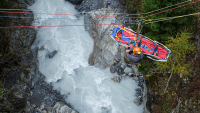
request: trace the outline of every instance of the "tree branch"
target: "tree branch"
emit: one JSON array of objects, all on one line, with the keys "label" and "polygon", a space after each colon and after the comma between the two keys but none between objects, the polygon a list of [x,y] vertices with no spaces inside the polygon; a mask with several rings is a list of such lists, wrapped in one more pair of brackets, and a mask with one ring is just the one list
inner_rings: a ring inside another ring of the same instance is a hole
[{"label": "tree branch", "polygon": [[171,74],[168,80],[168,83],[167,84],[163,95],[164,95],[168,86],[170,80],[173,73],[175,63],[176,59],[175,61],[176,57],[175,56],[174,61],[174,62]]}]

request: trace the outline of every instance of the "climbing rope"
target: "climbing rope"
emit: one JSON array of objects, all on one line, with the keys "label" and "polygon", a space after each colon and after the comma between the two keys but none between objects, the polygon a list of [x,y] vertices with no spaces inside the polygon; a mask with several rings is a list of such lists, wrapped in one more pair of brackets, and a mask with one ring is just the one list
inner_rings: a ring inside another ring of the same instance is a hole
[{"label": "climbing rope", "polygon": [[[16,12],[4,11],[0,11],[0,12],[5,13],[10,13],[25,14],[41,14],[56,15],[64,15],[79,16],[84,16],[99,17],[107,17],[122,18],[142,18],[140,17],[125,17],[111,16],[101,16],[87,15],[81,15],[67,14],[60,14],[46,13],[38,13],[24,12]],[[186,4],[173,8],[163,11],[150,15],[144,17],[144,18],[158,14],[165,12],[170,10],[175,9],[188,5],[193,4],[197,2],[200,2],[200,0],[199,0],[197,1],[196,1]]]},{"label": "climbing rope", "polygon": [[[119,25],[134,24],[138,24],[136,23],[124,23],[122,24],[98,24],[84,25],[62,25],[48,26],[16,26],[4,27],[0,27],[1,28],[18,28],[33,27],[57,27],[72,26],[89,26],[104,25]],[[171,17],[169,17],[157,19],[153,19],[145,20],[146,21],[151,21],[149,22],[144,24],[150,24],[150,23],[163,21],[173,19],[183,17],[194,15],[200,14],[200,12],[197,12],[199,13],[195,13],[186,15]],[[153,21],[153,20],[157,20],[158,21]]]},{"label": "climbing rope", "polygon": [[[0,11],[41,11],[41,10],[37,10],[23,9],[0,9]],[[91,14],[89,13],[93,14],[93,12],[89,12],[81,11],[83,12],[73,11],[67,11],[69,12],[61,11],[55,11],[58,12],[71,13],[76,13],[85,14],[86,13]],[[141,15],[139,14],[127,14],[127,12],[126,15]],[[51,12],[55,10],[50,11],[52,10],[43,10],[44,11],[48,12],[46,11]],[[112,13],[115,14],[125,14],[125,13]]]},{"label": "climbing rope", "polygon": [[[167,8],[182,4],[188,2],[192,1],[190,0],[189,0],[179,3],[169,6],[162,8],[152,11],[145,13],[143,14],[147,14],[162,10]],[[37,10],[23,9],[0,9],[0,11],[40,11],[42,10]],[[75,11],[68,11],[70,12],[64,12],[66,13],[78,13]],[[77,12],[80,13],[88,13],[89,14],[93,12],[87,12],[83,11],[81,12]],[[127,15],[141,15],[139,14],[125,14]],[[113,13],[116,14],[123,14],[125,13]],[[51,10],[43,10],[46,11],[51,12]],[[55,11],[58,12],[63,12],[65,11]]]},{"label": "climbing rope", "polygon": [[118,25],[131,24],[138,24],[136,23],[125,23],[123,24],[97,24],[83,25],[62,25],[48,26],[14,26],[4,27],[0,27],[1,28],[21,28],[34,27],[58,27],[71,26],[91,26],[104,25]]},{"label": "climbing rope", "polygon": [[[186,4],[173,8],[163,11],[150,15],[143,17],[125,17],[109,16],[102,16],[86,15],[82,15],[66,14],[60,14],[44,13],[38,13],[22,12],[14,12],[4,11],[0,11],[0,12],[5,13],[16,13],[21,14],[19,13],[26,14],[41,14],[56,15],[64,15],[79,16],[85,16],[100,17],[108,17],[123,18],[144,18],[152,16],[158,14],[174,9],[175,9],[191,4],[198,2],[200,2],[200,0],[199,0],[197,1],[196,1]],[[16,26],[4,27],[0,27],[1,28],[16,28],[31,27],[56,27],[71,26],[89,26],[104,25],[119,25],[132,24],[136,24],[137,26],[137,23],[126,23],[122,24],[100,24],[84,25],[63,25],[47,26]],[[155,22],[163,21],[176,18],[188,16],[198,14],[200,13],[193,13],[195,14],[183,15],[184,16],[169,17],[157,19],[153,19],[145,20],[146,21],[151,21],[151,22],[145,24],[147,24]],[[157,21],[153,21],[154,20],[159,20]]]},{"label": "climbing rope", "polygon": [[175,9],[188,5],[193,4],[199,2],[200,2],[200,0],[186,4],[173,8],[163,11],[153,14],[146,16],[144,18],[152,16],[158,14],[171,10]]},{"label": "climbing rope", "polygon": [[[33,18],[46,19],[59,19],[72,20],[98,20],[99,22],[99,19],[78,19],[64,18],[47,18],[33,17],[25,17],[11,16],[0,16],[1,19],[1,17],[4,18]],[[125,21],[123,20],[100,20],[103,21]],[[137,22],[134,20],[130,20],[130,22]]]},{"label": "climbing rope", "polygon": [[[186,15],[172,17],[161,18],[157,19],[153,19],[145,20],[146,21],[151,21],[147,23],[144,24],[149,24],[154,22],[158,22],[162,21],[169,20],[177,18],[186,17],[187,16],[196,15],[200,14],[200,12],[195,13]],[[157,20],[158,21],[153,21],[153,20]]]},{"label": "climbing rope", "polygon": [[54,15],[64,15],[77,16],[85,16],[98,17],[108,17],[121,18],[141,18],[139,17],[126,17],[112,16],[102,16],[88,15],[81,15],[67,14],[60,14],[46,13],[38,13],[24,12],[16,12],[4,11],[0,11],[2,13],[9,13],[13,14],[11,13],[22,14],[41,14]]},{"label": "climbing rope", "polygon": [[145,13],[142,14],[147,14],[155,12],[161,10],[174,6],[182,4],[188,2],[192,1],[190,0],[189,0],[179,3],[169,6],[162,8],[152,11]]}]

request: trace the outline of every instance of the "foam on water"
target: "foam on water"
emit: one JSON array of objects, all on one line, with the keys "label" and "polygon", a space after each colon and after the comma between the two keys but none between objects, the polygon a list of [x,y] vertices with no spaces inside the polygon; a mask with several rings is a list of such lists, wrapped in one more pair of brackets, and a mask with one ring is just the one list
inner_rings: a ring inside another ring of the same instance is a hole
[{"label": "foam on water", "polygon": [[[38,51],[39,71],[46,76],[46,82],[52,82],[54,89],[60,89],[62,94],[71,94],[66,98],[66,102],[71,104],[73,108],[81,113],[141,113],[144,105],[136,106],[133,101],[136,99],[135,93],[135,88],[137,88],[137,84],[131,79],[127,77],[119,83],[114,83],[111,79],[114,75],[110,73],[109,68],[103,70],[99,69],[92,66],[89,66],[88,61],[89,56],[92,51],[94,41],[90,36],[88,32],[86,32],[83,26],[72,26],[68,27],[62,27],[36,28],[37,32],[37,36],[36,40],[31,48],[37,47],[41,48],[43,45],[44,49]],[[33,12],[36,13],[44,13],[43,11],[44,9],[45,13],[65,14],[68,12],[76,12],[74,6],[70,3],[63,0],[38,0],[28,9],[35,10],[39,10],[42,12]],[[41,26],[66,25],[84,25],[84,20],[54,19],[39,19],[42,18],[64,18],[77,19],[77,17],[68,15],[54,15],[36,14],[33,16],[37,18],[34,19],[33,25]],[[55,49],[57,52],[53,58],[50,58],[46,55],[54,51]],[[83,19],[83,16],[78,18]]]}]

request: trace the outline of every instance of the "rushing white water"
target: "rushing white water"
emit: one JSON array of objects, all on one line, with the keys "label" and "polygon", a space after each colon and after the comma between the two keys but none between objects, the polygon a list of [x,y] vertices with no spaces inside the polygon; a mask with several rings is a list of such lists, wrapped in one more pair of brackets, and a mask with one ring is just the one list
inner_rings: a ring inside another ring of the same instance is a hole
[{"label": "rushing white water", "polygon": [[[39,70],[46,78],[46,82],[52,82],[54,89],[60,90],[61,94],[71,94],[66,98],[66,102],[71,104],[74,109],[81,113],[142,113],[144,105],[136,106],[134,103],[134,99],[136,99],[135,93],[135,88],[137,88],[137,84],[131,79],[127,77],[119,83],[112,81],[113,74],[110,73],[109,68],[102,70],[89,65],[88,60],[89,56],[92,51],[93,47],[93,40],[90,36],[88,32],[86,32],[83,26],[70,26],[68,27],[60,27],[36,28],[37,32],[37,37],[32,48],[36,47],[36,46],[40,47],[44,46],[44,50],[39,50],[38,55],[39,66]],[[76,12],[74,6],[70,3],[63,0],[38,0],[28,9],[35,10],[40,10],[40,12],[33,12],[36,13],[44,13],[65,14],[68,12]],[[65,15],[54,15],[38,14],[34,14],[35,19],[34,20],[33,25],[40,26],[67,25],[84,25],[83,17],[78,17],[82,20],[77,20],[77,17],[73,16]],[[53,58],[49,58],[45,55],[55,50],[58,52]],[[46,19],[48,18],[70,18],[68,19]]]}]

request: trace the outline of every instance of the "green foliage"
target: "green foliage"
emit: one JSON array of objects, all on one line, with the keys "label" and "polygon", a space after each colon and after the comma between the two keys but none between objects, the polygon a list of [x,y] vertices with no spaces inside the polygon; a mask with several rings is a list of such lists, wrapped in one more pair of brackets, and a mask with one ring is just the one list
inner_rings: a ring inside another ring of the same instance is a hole
[{"label": "green foliage", "polygon": [[2,95],[2,88],[0,88],[0,98]]},{"label": "green foliage", "polygon": [[175,39],[172,37],[168,38],[171,40],[167,41],[167,42],[166,46],[170,49],[172,53],[168,59],[168,61],[166,62],[154,62],[157,68],[157,71],[164,72],[172,71],[172,68],[175,60],[175,64],[173,73],[182,73],[184,75],[190,75],[189,73],[190,71],[189,66],[191,66],[187,63],[188,57],[188,56],[195,53],[196,48],[192,43],[191,45],[188,39],[189,39],[191,35],[191,33],[183,32],[177,34]]},{"label": "green foliage", "polygon": [[129,14],[130,13],[136,13],[136,12],[141,10],[143,1],[144,0],[140,1],[142,0],[126,0],[126,8]]},{"label": "green foliage", "polygon": [[[195,24],[194,19],[198,16],[188,16],[186,17],[178,18],[159,22],[155,22],[150,24],[145,25],[142,30],[142,33],[145,33],[145,37],[146,36],[154,40],[156,40],[163,43],[162,41],[167,41],[169,36],[170,38],[171,36],[175,37],[175,33],[176,34],[184,29],[185,27],[188,28],[192,27]],[[197,12],[197,7],[194,3],[194,5],[189,5],[175,9],[170,10],[163,13],[158,14],[145,18],[145,20],[157,19],[162,18],[178,16],[185,15]],[[170,1],[166,0],[144,0],[144,2],[142,5],[142,11],[138,13],[146,13],[152,11],[169,6],[185,1],[186,0],[172,0]],[[144,15],[145,16],[160,12],[165,10],[170,9],[177,6],[172,6],[174,7],[170,7],[163,10],[161,10]],[[146,21],[145,23],[152,22],[150,21]],[[132,28],[136,28],[134,24]],[[185,4],[183,4],[180,5],[184,5]]]},{"label": "green foliage", "polygon": [[0,6],[4,6],[7,1],[8,3],[8,0],[0,0]]},{"label": "green foliage", "polygon": [[165,104],[164,102],[162,113],[169,113],[173,107],[170,102],[172,99],[173,98],[169,95],[168,94],[166,101],[165,99]]},{"label": "green foliage", "polygon": [[141,65],[138,70],[139,70],[139,72],[145,73],[152,69],[153,65],[154,67],[153,63],[154,61],[148,58],[147,58],[146,54],[141,62]]},{"label": "green foliage", "polygon": [[0,81],[0,98],[2,95],[2,81]]}]

